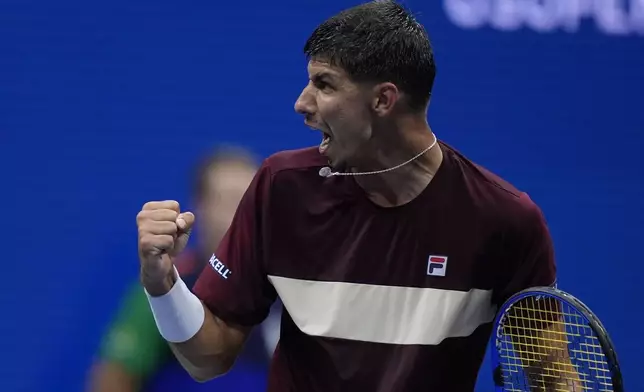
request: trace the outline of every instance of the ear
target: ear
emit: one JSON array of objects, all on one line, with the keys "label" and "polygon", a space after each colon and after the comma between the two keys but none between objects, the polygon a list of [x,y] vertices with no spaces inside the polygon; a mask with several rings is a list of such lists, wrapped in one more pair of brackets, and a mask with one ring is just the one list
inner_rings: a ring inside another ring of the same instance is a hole
[{"label": "ear", "polygon": [[400,97],[400,92],[394,83],[386,82],[378,84],[373,87],[373,99],[372,108],[377,115],[382,116],[389,114]]}]

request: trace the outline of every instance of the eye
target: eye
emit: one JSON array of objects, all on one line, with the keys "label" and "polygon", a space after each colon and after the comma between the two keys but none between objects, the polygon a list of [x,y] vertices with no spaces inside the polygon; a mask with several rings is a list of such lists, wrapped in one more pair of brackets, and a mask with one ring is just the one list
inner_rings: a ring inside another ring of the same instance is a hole
[{"label": "eye", "polygon": [[328,83],[322,80],[316,80],[313,82],[315,87],[319,90],[324,91],[331,90],[331,85]]}]

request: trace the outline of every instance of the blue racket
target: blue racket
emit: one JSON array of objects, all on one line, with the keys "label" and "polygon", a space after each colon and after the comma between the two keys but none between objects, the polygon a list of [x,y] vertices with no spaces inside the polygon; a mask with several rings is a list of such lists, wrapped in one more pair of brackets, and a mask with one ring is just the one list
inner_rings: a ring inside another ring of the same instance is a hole
[{"label": "blue racket", "polygon": [[552,287],[536,287],[519,292],[505,302],[498,313],[494,323],[491,350],[494,383],[497,391],[520,392],[563,392],[600,391],[623,392],[623,382],[615,350],[606,330],[593,312],[579,300],[568,293]]}]

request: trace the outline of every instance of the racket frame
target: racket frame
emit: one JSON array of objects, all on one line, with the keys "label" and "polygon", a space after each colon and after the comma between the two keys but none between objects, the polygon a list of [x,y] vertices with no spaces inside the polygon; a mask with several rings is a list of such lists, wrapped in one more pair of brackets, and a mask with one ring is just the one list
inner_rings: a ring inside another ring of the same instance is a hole
[{"label": "racket frame", "polygon": [[624,392],[623,381],[615,348],[606,329],[597,316],[582,301],[570,294],[557,288],[549,286],[538,286],[525,289],[515,294],[505,301],[497,313],[494,322],[492,331],[493,335],[491,341],[491,354],[493,378],[496,392],[505,392],[502,374],[498,345],[498,339],[501,335],[502,323],[507,315],[512,306],[523,299],[530,297],[549,297],[559,300],[578,311],[586,320],[589,326],[593,331],[598,339],[601,347],[608,363],[608,367],[610,371],[614,392]]}]

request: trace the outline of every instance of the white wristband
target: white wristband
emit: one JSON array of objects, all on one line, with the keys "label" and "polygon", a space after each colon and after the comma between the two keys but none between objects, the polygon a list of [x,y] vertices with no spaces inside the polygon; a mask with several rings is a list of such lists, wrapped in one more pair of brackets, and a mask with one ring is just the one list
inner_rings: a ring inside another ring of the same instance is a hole
[{"label": "white wristband", "polygon": [[175,268],[174,270],[177,280],[169,292],[161,296],[153,297],[144,289],[154,317],[158,329],[162,337],[169,342],[177,343],[184,342],[188,340],[197,334],[204,322],[205,318],[205,312],[201,302],[188,288]]}]

